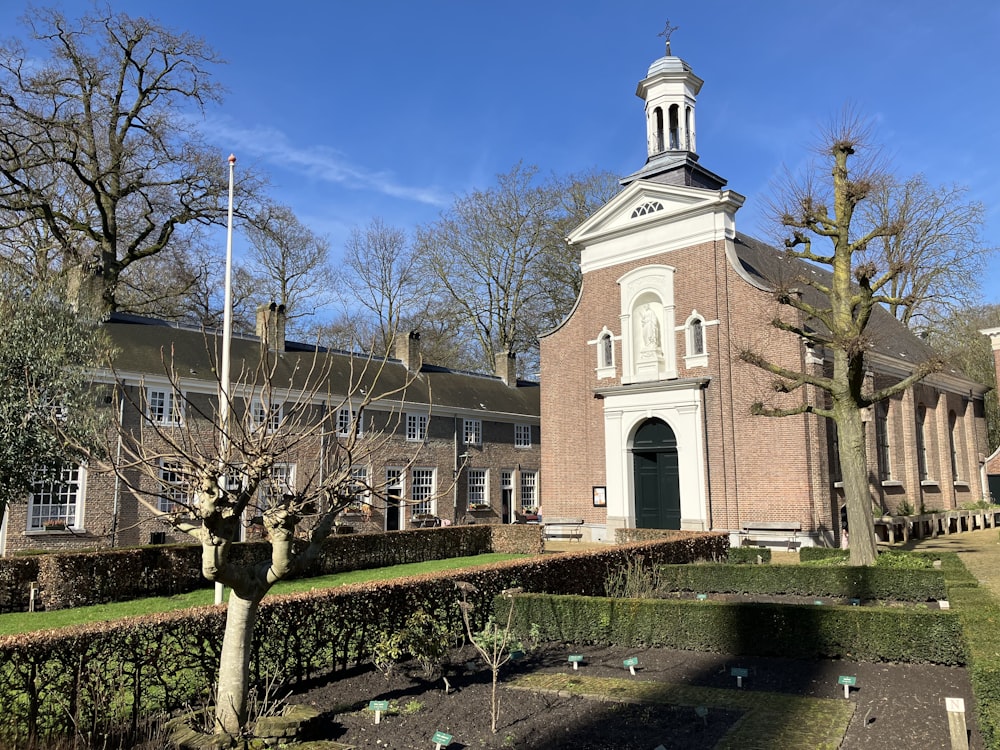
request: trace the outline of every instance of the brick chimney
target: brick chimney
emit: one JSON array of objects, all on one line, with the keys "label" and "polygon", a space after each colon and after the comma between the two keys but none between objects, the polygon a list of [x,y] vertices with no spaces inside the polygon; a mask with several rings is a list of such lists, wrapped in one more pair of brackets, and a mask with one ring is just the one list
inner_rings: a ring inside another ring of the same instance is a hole
[{"label": "brick chimney", "polygon": [[411,330],[405,338],[401,337],[397,337],[395,343],[395,357],[401,361],[408,371],[419,372],[422,362],[420,347],[420,333],[415,330]]},{"label": "brick chimney", "polygon": [[272,302],[268,304],[258,305],[256,312],[256,333],[262,344],[275,351],[281,352],[285,350],[285,333],[286,319],[285,306]]},{"label": "brick chimney", "polygon": [[504,384],[513,387],[517,387],[517,381],[516,366],[517,362],[515,353],[511,352],[501,352],[496,355],[495,362],[495,368],[496,376],[501,379]]}]

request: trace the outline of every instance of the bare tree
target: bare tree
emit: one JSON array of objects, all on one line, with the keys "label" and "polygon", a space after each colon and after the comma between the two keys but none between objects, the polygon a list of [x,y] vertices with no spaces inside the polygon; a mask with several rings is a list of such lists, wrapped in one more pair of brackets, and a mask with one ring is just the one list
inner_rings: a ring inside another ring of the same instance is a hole
[{"label": "bare tree", "polygon": [[537,335],[559,321],[570,310],[579,288],[579,265],[561,237],[563,232],[599,204],[608,193],[609,177],[599,174],[544,181],[537,180],[537,168],[518,163],[507,173],[498,175],[494,186],[486,190],[475,190],[461,198],[433,224],[417,231],[416,246],[424,275],[435,282],[434,296],[442,307],[453,311],[461,336],[475,342],[478,365],[493,368],[497,353],[515,352],[526,355],[519,361],[531,369],[537,357]]},{"label": "bare tree", "polygon": [[[101,296],[109,309],[118,309],[117,286],[124,269],[169,247],[194,226],[224,219],[227,184],[223,158],[205,145],[187,111],[219,100],[220,90],[208,70],[221,61],[201,39],[169,30],[151,20],[98,11],[72,21],[56,10],[35,9],[24,19],[33,40],[49,54],[45,59],[13,40],[0,48],[0,231],[40,223],[45,241],[58,247],[61,268],[79,267],[98,279]],[[246,172],[238,192],[242,199],[253,194],[257,179]]]},{"label": "bare tree", "polygon": [[[891,295],[892,282],[906,267],[905,258],[886,267],[864,258],[865,249],[882,238],[893,238],[905,229],[900,216],[891,216],[859,233],[856,210],[883,187],[888,177],[884,167],[865,152],[867,129],[849,112],[824,135],[821,154],[831,176],[828,183],[811,175],[800,184],[793,183],[775,201],[778,223],[791,233],[785,243],[787,257],[829,268],[829,274],[801,273],[774,290],[779,310],[772,323],[777,329],[797,336],[808,345],[831,353],[832,373],[820,375],[798,369],[801,365],[771,360],[763,351],[747,348],[740,357],[775,376],[773,388],[778,394],[802,393],[799,404],[770,406],[758,401],[753,407],[754,414],[777,417],[813,413],[836,422],[840,460],[851,537],[850,558],[853,565],[872,565],[877,552],[869,487],[862,411],[875,403],[907,389],[941,365],[935,358],[914,365],[910,375],[874,392],[866,378],[866,356],[871,344],[867,330],[876,306],[898,304],[903,301]],[[815,247],[813,239],[830,242],[827,248]],[[822,397],[810,398],[810,385]]]},{"label": "bare tree", "polygon": [[333,299],[333,285],[329,262],[329,241],[305,227],[288,206],[267,204],[246,222],[245,229],[250,244],[249,262],[244,269],[256,280],[259,302],[276,302],[285,306],[290,326],[302,330],[305,325],[295,322],[315,314],[316,309],[329,305]]},{"label": "bare tree", "polygon": [[346,243],[342,279],[346,294],[344,301],[345,308],[359,304],[369,322],[367,326],[378,350],[390,353],[397,333],[402,329],[403,322],[426,302],[427,284],[423,282],[417,267],[414,251],[408,245],[405,231],[388,225],[377,216],[363,229],[355,227]]},{"label": "bare tree", "polygon": [[[131,413],[141,415],[138,429],[119,424],[124,456],[111,468],[135,497],[156,515],[201,543],[203,576],[231,588],[219,672],[216,732],[236,735],[246,725],[251,641],[259,603],[277,581],[306,569],[317,558],[338,514],[351,503],[384,503],[386,486],[357,473],[354,467],[382,462],[400,418],[393,406],[412,381],[412,375],[387,377],[385,359],[304,354],[301,358],[277,355],[261,345],[257,361],[246,361],[231,398],[214,402],[229,405],[227,419],[206,399],[184,395],[178,373],[168,364],[171,397],[153,405],[133,401]],[[230,558],[230,549],[250,523],[259,525],[271,544],[270,558],[258,564],[238,564]],[[295,461],[297,474],[292,478],[286,468]],[[339,421],[342,413],[350,414],[350,425]],[[379,413],[377,419],[367,412],[369,405]],[[206,354],[215,363],[218,356]]]},{"label": "bare tree", "polygon": [[880,235],[865,249],[864,258],[883,267],[900,269],[885,286],[890,312],[907,326],[920,331],[931,329],[955,310],[975,304],[980,287],[979,280],[989,257],[997,248],[985,248],[980,236],[986,209],[980,202],[966,200],[967,189],[959,186],[932,187],[921,174],[904,181],[890,180],[880,186],[863,205],[860,214],[862,225],[873,227],[895,223],[900,230],[892,235]]}]

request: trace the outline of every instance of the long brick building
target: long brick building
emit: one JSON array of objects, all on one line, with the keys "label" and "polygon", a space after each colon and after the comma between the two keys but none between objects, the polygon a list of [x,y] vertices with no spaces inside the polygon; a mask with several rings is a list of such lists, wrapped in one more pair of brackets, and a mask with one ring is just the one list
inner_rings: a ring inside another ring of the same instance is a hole
[{"label": "long brick building", "polygon": [[[737,214],[745,198],[726,187],[725,180],[701,165],[696,151],[695,104],[702,82],[682,59],[668,55],[653,62],[636,93],[645,102],[647,162],[622,182],[625,189],[569,235],[579,249],[583,283],[575,308],[558,327],[541,338],[542,473],[548,478],[542,502],[544,515],[584,520],[585,537],[610,541],[616,528],[674,528],[730,531],[735,542],[747,525],[782,525],[806,544],[838,544],[842,498],[832,424],[811,414],[776,419],[750,415],[753,402],[775,400],[769,375],[740,359],[741,351],[756,351],[787,367],[821,372],[830,367],[829,354],[769,325],[778,311],[773,291],[789,280],[824,271],[796,261],[737,231]],[[984,495],[981,463],[986,443],[982,385],[947,367],[898,397],[877,405],[866,418],[872,500],[880,513],[907,507],[945,509],[980,500]],[[878,386],[904,376],[934,352],[880,307],[871,321],[870,378]],[[784,404],[822,396],[813,392],[786,396]],[[802,294],[819,294],[805,286]]]}]

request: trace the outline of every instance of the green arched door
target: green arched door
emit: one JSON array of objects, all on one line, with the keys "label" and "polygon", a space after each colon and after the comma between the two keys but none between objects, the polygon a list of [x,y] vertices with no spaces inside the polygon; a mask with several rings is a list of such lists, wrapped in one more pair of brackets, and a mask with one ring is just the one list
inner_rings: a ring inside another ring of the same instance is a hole
[{"label": "green arched door", "polygon": [[634,474],[636,523],[637,528],[679,529],[681,521],[678,458],[676,438],[670,426],[658,419],[649,419],[636,432],[632,447]]}]

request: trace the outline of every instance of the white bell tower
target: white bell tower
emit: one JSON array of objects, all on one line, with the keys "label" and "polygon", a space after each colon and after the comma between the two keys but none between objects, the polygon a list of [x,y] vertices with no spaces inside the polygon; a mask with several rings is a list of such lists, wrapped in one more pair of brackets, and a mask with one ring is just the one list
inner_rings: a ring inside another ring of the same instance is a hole
[{"label": "white bell tower", "polygon": [[666,36],[666,56],[654,61],[648,70],[646,78],[639,83],[636,94],[645,101],[645,109],[647,128],[647,157],[651,159],[667,152],[681,152],[696,153],[695,102],[703,82],[682,59],[672,56],[670,50],[670,35],[677,27],[670,27],[669,23],[661,36]]}]

